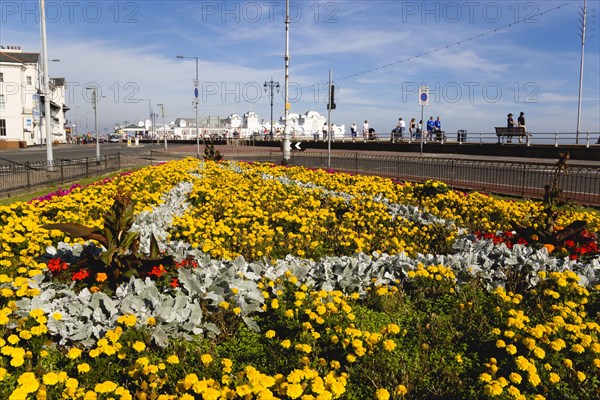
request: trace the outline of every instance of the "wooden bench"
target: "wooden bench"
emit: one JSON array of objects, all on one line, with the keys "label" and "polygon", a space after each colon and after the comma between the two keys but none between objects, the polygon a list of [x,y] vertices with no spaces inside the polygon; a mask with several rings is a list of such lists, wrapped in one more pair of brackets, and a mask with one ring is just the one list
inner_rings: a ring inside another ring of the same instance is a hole
[{"label": "wooden bench", "polygon": [[[506,137],[511,141],[512,137],[515,136],[519,138],[519,141],[521,141],[520,138],[525,137],[526,139],[526,144],[528,141],[528,135],[526,131],[524,126],[519,127],[515,127],[511,128],[507,127],[495,127],[495,131],[498,138],[498,143],[500,144],[502,138]],[[502,144],[504,141],[502,139]]]}]

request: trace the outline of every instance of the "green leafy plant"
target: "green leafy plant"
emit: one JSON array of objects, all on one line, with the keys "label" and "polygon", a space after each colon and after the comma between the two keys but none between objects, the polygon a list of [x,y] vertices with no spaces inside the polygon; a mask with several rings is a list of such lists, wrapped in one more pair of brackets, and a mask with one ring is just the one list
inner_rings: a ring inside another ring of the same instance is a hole
[{"label": "green leafy plant", "polygon": [[130,231],[134,218],[134,205],[129,194],[118,193],[112,206],[104,216],[104,227],[100,230],[95,230],[82,224],[72,223],[46,224],[41,227],[45,229],[61,231],[72,237],[97,241],[104,248],[99,250],[95,245],[86,247],[80,258],[71,263],[55,258],[49,261],[48,267],[53,278],[63,281],[75,281],[80,288],[87,287],[95,291],[101,290],[107,293],[112,294],[118,285],[127,281],[132,277],[144,277],[149,276],[155,279],[165,279],[169,277],[175,263],[171,256],[166,256],[160,253],[157,241],[152,234],[150,241],[150,255],[139,254],[139,233]]},{"label": "green leafy plant", "polygon": [[562,191],[559,185],[559,181],[562,174],[568,173],[567,162],[571,156],[567,153],[561,153],[556,165],[551,183],[545,185],[543,201],[544,208],[542,212],[542,222],[540,228],[524,227],[514,224],[514,230],[517,232],[512,241],[516,243],[524,241],[528,244],[538,243],[541,246],[550,245],[549,250],[556,248],[563,249],[567,247],[578,248],[584,249],[579,252],[585,254],[594,254],[597,252],[595,236],[589,233],[585,230],[586,222],[579,220],[574,221],[567,226],[557,230],[556,223],[562,211],[568,206],[568,202],[560,198]]},{"label": "green leafy plant", "polygon": [[223,159],[223,155],[221,154],[219,150],[215,150],[214,145],[212,141],[205,145],[203,158],[206,162],[206,160],[217,161],[219,161]]}]

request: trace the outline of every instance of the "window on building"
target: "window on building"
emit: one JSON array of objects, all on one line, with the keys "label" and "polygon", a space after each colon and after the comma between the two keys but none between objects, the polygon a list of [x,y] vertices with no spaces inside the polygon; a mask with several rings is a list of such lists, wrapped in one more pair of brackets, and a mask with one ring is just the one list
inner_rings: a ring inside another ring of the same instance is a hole
[{"label": "window on building", "polygon": [[32,84],[32,78],[31,76],[27,76],[26,79],[27,86],[31,86]]},{"label": "window on building", "polygon": [[0,83],[4,82],[4,77],[3,73],[0,72]]},{"label": "window on building", "polygon": [[5,95],[1,94],[0,95],[0,111],[5,111]]},{"label": "window on building", "polygon": [[0,119],[0,137],[2,136],[6,136],[6,120],[2,119]]}]

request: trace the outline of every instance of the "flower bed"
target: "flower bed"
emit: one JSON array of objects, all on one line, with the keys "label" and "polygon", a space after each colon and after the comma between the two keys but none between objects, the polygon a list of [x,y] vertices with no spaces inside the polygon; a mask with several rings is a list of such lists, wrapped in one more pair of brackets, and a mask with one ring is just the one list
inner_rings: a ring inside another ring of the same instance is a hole
[{"label": "flower bed", "polygon": [[[497,200],[481,194],[455,192],[440,182],[406,184],[385,179],[262,164],[200,162],[188,159],[147,168],[85,187],[76,186],[32,201],[0,208],[0,398],[132,399],[255,398],[327,399],[406,398],[414,399],[547,398],[597,399],[600,395],[599,293],[600,289],[600,257],[597,252],[598,214],[564,210],[555,221],[558,227],[585,220],[584,243],[574,241],[560,248],[540,241],[513,240],[515,224],[540,229],[546,217],[542,203]],[[95,232],[85,240],[73,232]]]}]

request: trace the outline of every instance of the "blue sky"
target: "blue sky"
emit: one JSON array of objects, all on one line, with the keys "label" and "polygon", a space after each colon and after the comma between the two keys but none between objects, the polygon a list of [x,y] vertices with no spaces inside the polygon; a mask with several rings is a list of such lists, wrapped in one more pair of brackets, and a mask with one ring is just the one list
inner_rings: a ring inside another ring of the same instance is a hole
[{"label": "blue sky", "polygon": [[[336,86],[337,109],[332,112],[332,121],[347,126],[367,120],[380,132],[389,132],[400,117],[420,119],[421,108],[418,104],[418,85],[430,86],[430,105],[424,108],[425,118],[440,116],[447,131],[491,132],[494,126],[505,126],[506,114],[524,112],[531,132],[574,132],[576,128],[581,45],[579,16],[584,0],[482,1],[309,0],[291,2],[290,55],[290,92],[291,112],[302,113],[312,109],[326,114],[326,85],[331,68]],[[84,87],[95,83],[103,95],[98,107],[101,132],[119,122],[148,119],[149,106],[158,113],[158,102],[165,105],[165,121],[194,116],[192,100],[195,59],[177,60],[176,55],[198,57],[202,91],[198,115],[223,117],[255,110],[267,122],[270,118],[269,95],[263,91],[263,84],[272,78],[284,86],[285,25],[284,20],[285,0],[231,1],[107,1],[47,1],[47,37],[49,58],[62,60],[49,66],[51,76],[65,77],[70,86],[67,101],[72,110],[67,117],[93,130],[93,111]],[[581,131],[600,132],[600,57],[599,0],[589,0],[586,43]],[[39,7],[38,1],[0,1],[0,44],[21,46],[24,51],[40,52]],[[275,96],[274,115],[276,119],[284,113],[283,90]]]}]

